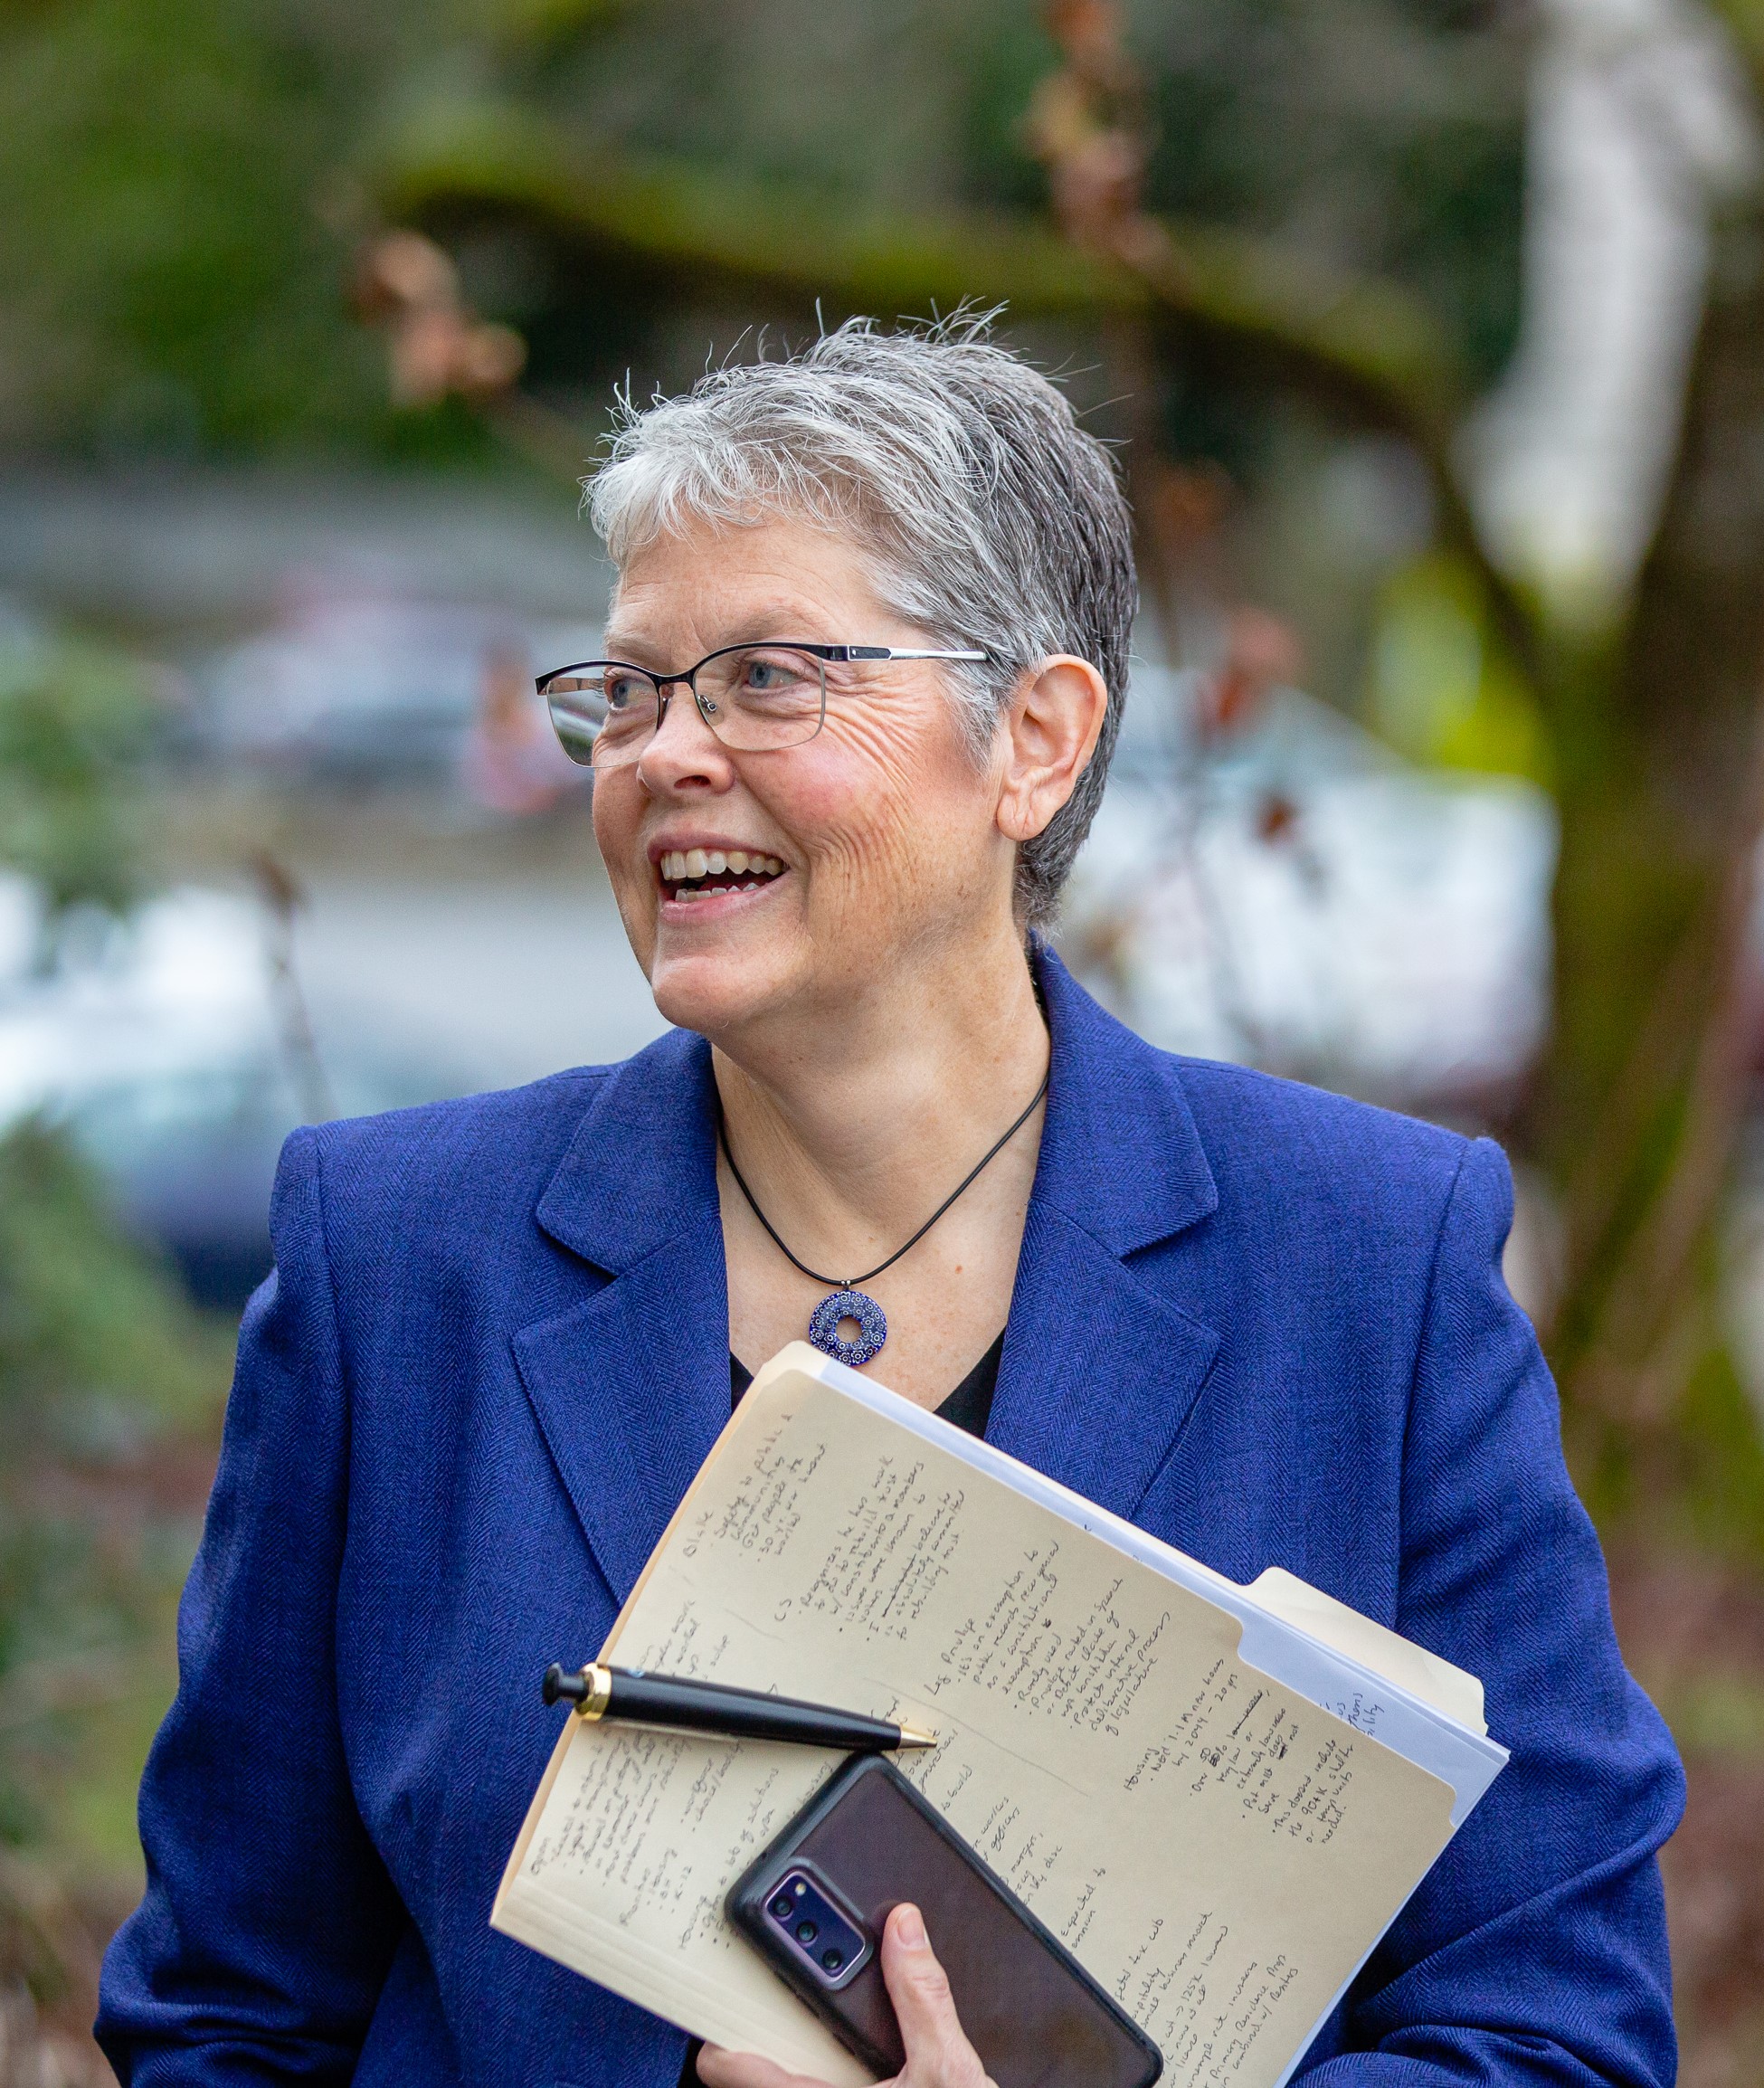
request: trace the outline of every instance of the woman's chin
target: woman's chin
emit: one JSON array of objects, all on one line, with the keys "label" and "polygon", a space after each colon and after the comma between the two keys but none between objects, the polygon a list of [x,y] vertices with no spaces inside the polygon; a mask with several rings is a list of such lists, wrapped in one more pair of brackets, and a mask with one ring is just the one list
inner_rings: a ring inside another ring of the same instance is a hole
[{"label": "woman's chin", "polygon": [[650,980],[658,1011],[673,1025],[713,1036],[724,1034],[763,1015],[785,998],[776,967],[760,957],[730,950],[669,951],[664,936],[657,948]]}]

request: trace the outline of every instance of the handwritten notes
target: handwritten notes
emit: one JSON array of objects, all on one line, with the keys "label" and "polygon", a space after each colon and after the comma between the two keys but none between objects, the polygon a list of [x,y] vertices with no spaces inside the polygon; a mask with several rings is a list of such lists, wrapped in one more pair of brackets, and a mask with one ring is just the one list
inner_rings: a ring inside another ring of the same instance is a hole
[{"label": "handwritten notes", "polygon": [[[930,1726],[941,1744],[900,1766],[1160,2045],[1174,2088],[1270,2088],[1351,1969],[1431,1864],[1449,1835],[1449,1789],[1349,1723],[1244,1663],[1234,1618],[956,1457],[801,1371],[763,1374],[692,1487],[604,1651],[625,1664],[776,1689]],[[793,2070],[844,2084],[867,2076],[722,1920],[726,1888],[835,1765],[813,1751],[576,1723],[565,1733],[507,1869],[496,1924],[702,2036],[766,2053]]]}]

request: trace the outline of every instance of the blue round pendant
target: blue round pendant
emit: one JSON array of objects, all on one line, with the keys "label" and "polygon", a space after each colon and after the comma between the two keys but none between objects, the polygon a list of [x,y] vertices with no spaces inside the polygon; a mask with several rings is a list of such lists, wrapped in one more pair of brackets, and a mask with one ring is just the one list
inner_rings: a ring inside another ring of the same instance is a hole
[{"label": "blue round pendant", "polygon": [[[888,1327],[880,1305],[867,1293],[845,1287],[824,1297],[811,1316],[807,1335],[810,1343],[826,1355],[851,1368],[860,1367],[874,1358],[885,1344]],[[854,1319],[859,1329],[858,1338],[848,1342],[838,1332],[841,1320]]]}]

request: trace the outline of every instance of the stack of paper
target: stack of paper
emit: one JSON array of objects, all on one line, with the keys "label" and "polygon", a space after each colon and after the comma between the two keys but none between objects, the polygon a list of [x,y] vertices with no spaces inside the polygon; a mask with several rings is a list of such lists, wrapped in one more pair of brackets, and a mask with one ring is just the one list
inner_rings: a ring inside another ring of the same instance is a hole
[{"label": "stack of paper", "polygon": [[[1278,1571],[1243,1589],[799,1343],[762,1370],[658,1546],[600,1656],[624,1665],[763,1688],[930,1727],[941,1743],[899,1766],[1158,2044],[1169,2083],[1278,2088],[1365,1957],[1507,1758],[1484,1734],[1477,1681]],[[561,1739],[510,1858],[492,1917],[495,1926],[696,2034],[839,2084],[869,2078],[722,1917],[726,1888],[837,1764],[818,1751],[572,1722]]]}]

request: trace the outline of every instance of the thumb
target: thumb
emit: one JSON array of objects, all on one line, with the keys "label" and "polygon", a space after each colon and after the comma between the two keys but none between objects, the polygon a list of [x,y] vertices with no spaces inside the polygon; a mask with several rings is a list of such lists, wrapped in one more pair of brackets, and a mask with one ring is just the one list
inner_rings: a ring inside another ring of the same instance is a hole
[{"label": "thumb", "polygon": [[889,1916],[883,1935],[882,1965],[884,1978],[898,2019],[906,2062],[899,2081],[912,2088],[990,2088],[982,2064],[962,2029],[945,1972],[934,1953],[919,1910],[909,1903],[896,1907]]}]

